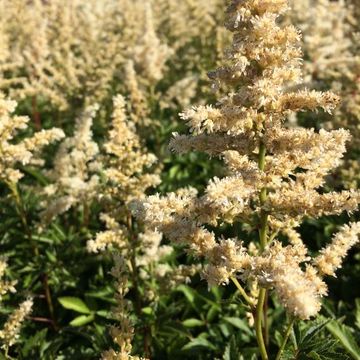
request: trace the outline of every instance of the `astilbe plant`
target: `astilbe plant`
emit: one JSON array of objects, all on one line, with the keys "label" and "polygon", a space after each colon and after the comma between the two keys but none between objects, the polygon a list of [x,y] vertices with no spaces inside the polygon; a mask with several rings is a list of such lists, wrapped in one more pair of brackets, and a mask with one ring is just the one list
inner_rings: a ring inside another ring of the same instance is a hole
[{"label": "astilbe plant", "polygon": [[24,227],[25,232],[31,241],[31,233],[24,207],[18,187],[18,182],[24,175],[19,168],[19,165],[25,166],[30,164],[37,165],[43,165],[43,160],[37,157],[38,153],[46,146],[61,139],[65,136],[61,129],[55,128],[48,130],[42,130],[36,133],[31,137],[26,137],[18,143],[14,143],[15,136],[22,130],[27,130],[30,119],[26,116],[21,116],[13,115],[17,104],[16,101],[9,100],[0,92],[0,175],[0,181],[4,183],[8,188],[15,202],[18,214]]},{"label": "astilbe plant", "polygon": [[[42,149],[46,146],[61,139],[65,136],[62,130],[56,128],[38,131],[32,137],[24,137],[19,141],[14,141],[22,131],[29,130],[28,125],[30,119],[26,116],[18,116],[13,114],[17,105],[16,101],[8,99],[0,92],[0,182],[7,187],[14,202],[17,214],[21,224],[24,236],[31,248],[33,257],[38,261],[40,253],[37,244],[33,237],[32,226],[22,196],[21,188],[19,184],[24,174],[21,168],[31,165],[35,165],[42,166],[45,161],[38,156]],[[13,313],[1,334],[7,349],[13,344],[14,338],[20,329],[20,325],[31,308],[32,304],[32,300],[28,300],[23,303],[17,311]],[[50,295],[45,297],[51,314],[52,312],[52,306]],[[44,292],[49,295],[50,293],[47,281],[43,281]],[[1,269],[5,266],[1,264]]]},{"label": "astilbe plant", "polygon": [[[8,358],[9,348],[15,344],[18,340],[21,327],[26,318],[30,314],[33,305],[33,301],[30,297],[20,304],[19,308],[13,311],[10,315],[0,331],[0,341],[5,352],[5,357]],[[2,257],[0,260],[0,302],[3,296],[9,292],[14,293],[16,292],[15,286],[17,281],[12,281],[4,280],[3,277],[7,267],[6,259]]]},{"label": "astilbe plant", "polygon": [[42,224],[47,224],[57,216],[78,205],[82,207],[84,218],[84,223],[88,223],[89,212],[89,208],[93,200],[97,198],[99,187],[99,171],[100,165],[97,159],[99,152],[99,148],[97,144],[93,139],[92,127],[94,118],[98,109],[97,105],[87,107],[76,121],[75,127],[73,135],[65,138],[54,157],[54,164],[53,169],[47,171],[46,174],[51,183],[43,188],[45,199],[41,205],[44,209],[41,215]]},{"label": "astilbe plant", "polygon": [[[110,128],[107,139],[103,146],[104,151],[101,158],[103,183],[98,187],[99,193],[98,197],[103,211],[99,218],[105,223],[106,229],[96,234],[95,239],[89,240],[87,246],[88,252],[97,253],[111,250],[115,251],[115,265],[113,273],[117,280],[117,306],[114,310],[114,315],[119,323],[120,328],[114,328],[111,332],[115,343],[119,344],[120,353],[112,350],[103,355],[104,359],[117,359],[130,358],[132,334],[134,330],[128,317],[132,308],[137,318],[142,321],[141,330],[136,331],[143,337],[144,353],[148,356],[151,350],[151,328],[147,325],[142,312],[142,307],[155,305],[163,288],[161,278],[165,277],[167,282],[174,285],[187,279],[197,271],[197,266],[182,266],[174,269],[164,261],[174,250],[171,246],[161,244],[162,234],[143,226],[141,222],[134,221],[129,206],[134,199],[144,198],[148,189],[156,186],[160,182],[159,169],[156,156],[148,152],[137,132],[135,124],[127,114],[125,98],[118,94],[113,101],[113,114]],[[125,298],[129,288],[134,292],[134,298],[132,302]]]},{"label": "astilbe plant", "polygon": [[[262,359],[268,359],[264,336],[265,303],[269,293],[275,293],[292,320],[289,327],[296,319],[307,320],[317,315],[321,307],[321,299],[327,292],[324,275],[334,275],[350,247],[358,241],[359,222],[344,226],[329,245],[320,251],[319,255],[312,258],[296,229],[304,217],[317,218],[324,215],[335,215],[346,211],[350,213],[357,208],[360,198],[359,191],[324,192],[325,177],[338,166],[345,150],[345,144],[350,138],[349,132],[343,129],[331,131],[286,127],[286,117],[295,112],[321,109],[330,113],[340,101],[334,93],[298,89],[301,84],[301,64],[300,33],[291,25],[280,27],[276,19],[288,9],[288,0],[233,0],[226,10],[226,28],[233,33],[232,47],[228,50],[225,65],[210,73],[215,88],[233,89],[215,105],[196,106],[180,115],[190,129],[190,135],[175,135],[169,146],[179,154],[194,150],[220,157],[225,163],[228,173],[227,177],[211,179],[201,195],[191,187],[165,196],[154,195],[133,203],[134,214],[149,226],[161,232],[173,242],[186,244],[194,255],[205,258],[207,262],[203,275],[210,285],[235,283],[254,315],[257,340]],[[257,240],[258,252],[249,251],[245,242],[238,238],[225,238],[220,229],[211,230],[224,224],[232,225],[243,224]],[[246,287],[258,286],[258,295],[248,294]],[[289,330],[277,356],[279,360],[289,334]],[[283,234],[287,240],[281,241]]]},{"label": "astilbe plant", "polygon": [[128,287],[127,268],[123,257],[115,254],[114,259],[115,263],[111,273],[116,280],[116,286],[117,290],[116,297],[117,304],[113,311],[114,316],[118,322],[118,327],[113,326],[110,331],[115,343],[117,344],[119,349],[118,351],[111,349],[102,354],[102,360],[139,360],[140,358],[136,356],[131,356],[132,345],[131,344],[134,334],[134,328],[130,319],[130,303],[125,297],[129,291]]},{"label": "astilbe plant", "polygon": [[60,129],[43,130],[34,134],[35,135],[16,144],[12,143],[16,133],[27,128],[30,120],[27,116],[12,116],[17,104],[16,102],[8,99],[0,92],[0,153],[1,157],[0,164],[0,180],[8,184],[16,185],[23,175],[17,167],[19,164],[26,165],[35,160],[36,151],[37,153],[45,146],[64,137],[64,132]]}]

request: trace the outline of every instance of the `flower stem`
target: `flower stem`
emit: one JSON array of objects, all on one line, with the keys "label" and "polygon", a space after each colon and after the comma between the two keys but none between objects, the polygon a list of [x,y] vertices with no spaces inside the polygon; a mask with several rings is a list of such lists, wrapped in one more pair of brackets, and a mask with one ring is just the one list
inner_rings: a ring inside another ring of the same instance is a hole
[{"label": "flower stem", "polygon": [[292,318],[288,326],[284,335],[283,341],[275,359],[276,360],[280,360],[281,358],[281,356],[284,350],[289,337],[293,327],[294,321],[295,323],[295,318]]},{"label": "flower stem", "polygon": [[244,299],[250,306],[252,309],[255,306],[253,302],[247,294],[244,289],[240,284],[236,278],[232,277],[231,278],[231,279]]},{"label": "flower stem", "polygon": [[140,282],[138,270],[138,266],[136,261],[137,241],[133,226],[133,222],[132,217],[129,212],[127,215],[127,227],[130,235],[129,242],[130,240],[129,246],[131,251],[130,255],[131,271],[135,301],[134,304],[134,308],[137,316],[141,321],[143,325],[142,329],[143,331],[143,337],[144,353],[147,359],[151,357],[150,341],[151,337],[151,329],[144,318],[142,311],[143,306],[139,289],[140,289]]},{"label": "flower stem", "polygon": [[[260,247],[262,252],[265,248],[267,244],[267,235],[268,225],[267,227],[268,220],[268,216],[267,212],[262,209],[261,208],[260,217],[260,229],[259,229]],[[265,145],[261,142],[259,150],[259,154],[258,165],[260,171],[264,171],[265,165],[266,150]],[[265,187],[260,190],[259,201],[260,199],[260,204],[262,207],[265,203],[267,198],[267,190]]]},{"label": "flower stem", "polygon": [[261,171],[263,171],[265,167],[265,163],[266,149],[265,144],[262,142],[261,141],[259,148],[258,166]]},{"label": "flower stem", "polygon": [[266,348],[263,335],[262,322],[264,305],[265,301],[266,293],[266,289],[260,289],[257,306],[256,310],[255,325],[256,335],[259,348],[262,359],[263,360],[268,360],[268,357]]},{"label": "flower stem", "polygon": [[[267,351],[264,339],[263,329],[262,322],[263,324],[263,319],[267,316],[266,312],[265,301],[267,298],[267,290],[262,288],[261,287],[259,294],[256,310],[255,324],[256,336],[262,360],[268,360]],[[260,224],[259,233],[260,247],[260,251],[263,252],[267,244],[268,217],[268,213],[261,208],[260,215]],[[262,141],[259,147],[259,151],[258,166],[260,171],[264,171],[265,167],[266,149],[265,145]],[[267,197],[267,190],[265,187],[260,190],[259,199],[261,207],[265,204]]]}]

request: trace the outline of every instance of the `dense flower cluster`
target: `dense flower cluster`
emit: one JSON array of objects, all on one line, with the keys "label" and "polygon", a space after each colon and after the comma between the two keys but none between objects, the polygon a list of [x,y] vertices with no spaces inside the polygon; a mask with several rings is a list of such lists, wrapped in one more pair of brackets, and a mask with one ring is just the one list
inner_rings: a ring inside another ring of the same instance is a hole
[{"label": "dense flower cluster", "polygon": [[119,255],[114,256],[115,264],[111,271],[112,275],[116,280],[116,287],[117,291],[116,296],[117,305],[113,310],[113,317],[118,321],[118,326],[113,326],[110,331],[114,342],[119,347],[118,351],[111,349],[102,354],[102,360],[140,360],[139,357],[130,355],[132,348],[131,344],[134,334],[134,329],[129,318],[130,304],[125,298],[128,291],[128,282],[126,265],[124,259]]},{"label": "dense flower cluster", "polygon": [[100,2],[96,0],[54,0],[50,2],[37,0],[25,3],[21,0],[5,0],[0,3],[0,74],[0,89],[9,91],[15,99],[33,98],[34,103],[46,101],[62,111],[71,109],[74,102],[89,105],[109,99],[112,93],[111,89],[116,79],[117,91],[126,91],[127,87],[126,82],[120,81],[128,71],[128,62],[132,62],[137,74],[136,79],[141,85],[143,97],[148,97],[149,87],[153,88],[164,76],[168,68],[167,63],[177,51],[181,55],[183,70],[189,74],[192,69],[198,68],[202,58],[194,46],[195,42],[203,44],[216,40],[218,10],[223,0],[177,2],[173,0],[152,1],[128,0],[119,1],[107,0]]},{"label": "dense flower cluster", "polygon": [[[22,324],[31,311],[33,305],[33,301],[30,297],[21,304],[20,304],[19,308],[12,312],[0,331],[0,339],[2,343],[2,348],[7,349],[15,344],[19,336]],[[0,301],[2,296],[9,292],[16,293],[15,285],[17,281],[7,281],[3,279],[4,274],[7,267],[6,259],[2,258],[0,260]]]},{"label": "dense flower cluster", "polygon": [[43,204],[44,210],[42,214],[42,222],[47,223],[56,216],[68,210],[73,206],[77,204],[87,207],[93,199],[97,196],[97,191],[99,187],[99,177],[96,173],[100,165],[95,161],[99,151],[98,145],[93,141],[91,128],[98,106],[93,106],[87,108],[82,115],[77,119],[73,136],[67,138],[62,142],[54,159],[54,168],[46,173],[52,183],[44,188],[44,192],[46,195],[46,200]]},{"label": "dense flower cluster", "polygon": [[13,143],[13,137],[21,130],[25,130],[28,126],[29,118],[25,116],[20,116],[12,115],[16,107],[17,103],[14,101],[6,99],[4,95],[0,92],[0,176],[0,180],[10,183],[16,184],[21,178],[23,176],[20,170],[16,168],[17,164],[28,165],[33,160],[37,152],[38,152],[45,146],[64,137],[64,134],[62,130],[55,128],[48,130],[42,130],[16,144]]},{"label": "dense flower cluster", "polygon": [[127,227],[129,216],[128,204],[135,198],[140,198],[144,196],[147,189],[157,185],[160,181],[158,174],[149,172],[157,160],[153,154],[147,153],[139,137],[136,133],[135,124],[127,117],[124,98],[119,95],[114,98],[114,105],[112,125],[108,135],[108,140],[104,145],[104,149],[106,154],[103,161],[105,180],[105,184],[102,195],[107,211],[102,217],[108,230],[97,235],[96,239],[88,241],[88,247],[89,251],[96,252],[103,249],[112,244],[116,244],[119,248],[126,244],[126,239],[128,235]]},{"label": "dense flower cluster", "polygon": [[[254,1],[233,0],[226,11],[226,28],[233,33],[233,45],[228,51],[225,65],[210,73],[215,88],[233,89],[220,99],[216,105],[197,106],[180,114],[190,129],[190,135],[176,135],[171,141],[171,148],[179,153],[195,150],[218,156],[224,160],[228,173],[227,177],[211,179],[201,197],[194,189],[184,189],[166,196],[154,195],[136,203],[134,214],[149,225],[165,234],[170,240],[187,244],[196,255],[205,257],[209,264],[203,274],[210,284],[228,283],[230,278],[240,276],[242,280],[255,279],[262,288],[274,288],[281,302],[290,313],[302,319],[308,319],[320,310],[320,297],[326,294],[326,287],[320,276],[325,273],[323,267],[324,257],[332,257],[333,271],[338,267],[348,248],[356,242],[359,227],[354,225],[337,240],[312,264],[305,246],[294,229],[304,216],[316,217],[354,211],[360,201],[359,191],[323,192],[324,177],[338,166],[345,150],[345,144],[350,138],[349,132],[344,130],[331,131],[296,128],[288,128],[283,124],[288,116],[299,111],[316,111],[320,108],[329,113],[334,110],[339,101],[334,93],[302,89],[300,34],[292,25],[278,26],[277,18],[288,10],[287,0]],[[259,255],[251,256],[242,240],[219,237],[209,228],[225,223],[232,224],[238,222],[250,224],[253,229],[259,228]],[[289,235],[289,245],[285,246],[274,240],[279,232]],[[335,259],[334,253],[340,247],[344,250]],[[307,270],[301,270],[304,263]]]}]

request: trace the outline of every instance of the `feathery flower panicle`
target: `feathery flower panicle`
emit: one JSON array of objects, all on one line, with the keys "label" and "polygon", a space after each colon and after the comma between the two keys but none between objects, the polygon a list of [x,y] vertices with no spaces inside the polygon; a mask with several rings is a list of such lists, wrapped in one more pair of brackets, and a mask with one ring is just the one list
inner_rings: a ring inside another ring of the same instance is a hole
[{"label": "feathery flower panicle", "polygon": [[0,180],[10,183],[16,184],[20,180],[23,175],[20,170],[16,169],[16,164],[29,165],[35,156],[42,148],[51,143],[63,139],[64,135],[63,130],[55,128],[48,130],[43,130],[36,133],[31,137],[26,138],[20,142],[14,144],[14,139],[18,132],[28,128],[29,117],[12,115],[15,110],[17,103],[14,101],[6,99],[4,95],[0,92],[0,175]]},{"label": "feathery flower panicle", "polygon": [[104,144],[104,148],[108,156],[106,168],[104,172],[108,182],[114,186],[109,187],[110,195],[123,203],[128,204],[133,198],[143,197],[147,189],[160,183],[159,177],[156,173],[152,175],[149,171],[156,161],[156,157],[152,154],[146,152],[142,143],[139,137],[136,133],[136,127],[134,123],[128,119],[126,112],[124,99],[120,94],[114,98],[114,108],[112,122],[112,127],[109,133],[108,141]]},{"label": "feathery flower panicle", "polygon": [[87,243],[87,250],[92,253],[98,253],[99,251],[103,251],[110,247],[115,245],[118,248],[122,248],[126,247],[126,241],[128,234],[125,226],[119,224],[115,218],[108,214],[104,213],[100,215],[100,219],[104,222],[107,230],[97,233],[95,239],[89,240]]},{"label": "feathery flower panicle", "polygon": [[[156,164],[157,159],[154,155],[148,152],[137,132],[137,124],[128,115],[124,96],[118,95],[113,100],[113,112],[111,124],[106,141],[103,146],[103,166],[104,182],[100,188],[101,200],[106,212],[100,215],[106,229],[97,234],[95,238],[87,242],[87,248],[89,252],[96,253],[107,250],[113,250],[117,252],[113,273],[117,280],[118,293],[117,298],[118,305],[114,313],[121,326],[111,328],[111,334],[121,351],[109,350],[103,354],[103,359],[139,359],[131,356],[131,341],[134,335],[134,330],[129,320],[130,302],[125,301],[125,296],[128,290],[127,277],[131,277],[135,295],[134,309],[137,316],[145,304],[152,305],[158,298],[158,292],[165,289],[161,280],[167,280],[167,285],[185,281],[194,273],[194,267],[185,267],[174,270],[161,263],[173,250],[172,246],[162,245],[162,233],[149,229],[140,222],[135,222],[130,209],[135,198],[144,198],[148,189],[157,185],[160,181]],[[157,280],[156,285],[152,282],[146,281],[149,277]],[[166,271],[162,271],[163,279],[159,274],[166,266]]]},{"label": "feathery flower panicle", "polygon": [[[180,2],[176,0],[124,0],[120,1],[106,0],[72,0],[32,1],[24,4],[22,0],[3,0],[0,4],[0,11],[3,15],[0,20],[0,88],[9,93],[16,100],[31,100],[34,108],[44,104],[65,112],[80,103],[81,107],[109,100],[114,91],[126,94],[131,101],[130,115],[134,121],[143,125],[158,124],[152,113],[154,103],[160,103],[167,108],[187,106],[194,94],[209,90],[202,84],[205,76],[204,67],[210,62],[216,63],[218,53],[209,51],[209,45],[213,44],[216,49],[223,48],[225,40],[223,28],[219,28],[223,15],[220,10],[224,0],[191,0]],[[127,81],[117,81],[121,78]]]},{"label": "feathery flower panicle", "polygon": [[52,183],[44,188],[46,199],[43,204],[44,210],[42,214],[43,222],[47,223],[57,216],[65,212],[75,205],[79,204],[86,207],[98,194],[99,182],[99,177],[97,174],[99,166],[97,159],[99,151],[98,145],[92,139],[93,134],[91,129],[95,115],[98,109],[98,104],[87,108],[77,120],[73,136],[65,139],[61,144],[58,151],[55,156],[53,169],[47,172],[47,174]]},{"label": "feathery flower panicle", "polygon": [[144,88],[140,86],[134,67],[134,62],[130,59],[125,65],[124,69],[125,73],[125,86],[128,93],[130,113],[130,118],[135,124],[139,124],[145,126],[149,126],[151,121],[149,117],[150,115],[150,110],[147,101],[147,99]]},{"label": "feathery flower panicle", "polygon": [[173,54],[173,50],[165,44],[162,44],[155,31],[152,6],[151,1],[147,0],[143,6],[144,10],[144,28],[140,38],[139,38],[138,42],[133,51],[132,58],[136,59],[135,67],[139,68],[140,73],[151,83],[156,83],[162,79],[165,65],[169,57]]},{"label": "feathery flower panicle", "polygon": [[[18,309],[11,313],[7,320],[0,331],[0,342],[2,342],[2,348],[7,349],[12,346],[17,342],[21,328],[26,317],[28,316],[32,309],[33,304],[33,300],[29,298],[21,304]],[[4,280],[3,278],[7,265],[6,259],[4,257],[0,257],[0,301],[2,300],[2,296],[9,292],[14,293],[16,292],[15,286],[17,282],[13,281]]]},{"label": "feathery flower panicle", "polygon": [[136,125],[128,118],[125,107],[125,99],[120,94],[114,98],[114,107],[111,128],[108,134],[108,138],[104,145],[105,152],[104,163],[105,184],[102,188],[104,201],[106,202],[107,213],[101,214],[101,219],[105,224],[106,230],[98,233],[94,239],[87,242],[88,251],[96,253],[110,247],[114,247],[121,252],[122,256],[129,257],[134,250],[138,248],[136,262],[139,268],[146,267],[152,263],[157,263],[172,252],[172,247],[161,245],[162,235],[155,231],[150,231],[145,228],[143,233],[137,234],[135,240],[133,236],[132,222],[129,208],[133,199],[144,197],[147,189],[156,186],[159,182],[159,174],[150,172],[157,159],[153,154],[147,153],[136,131]]},{"label": "feathery flower panicle", "polygon": [[275,242],[260,256],[256,256],[252,259],[251,268],[249,275],[255,277],[261,287],[270,288],[274,288],[283,306],[292,314],[304,320],[316,315],[321,307],[321,296],[326,295],[327,289],[326,285],[316,273],[311,278],[300,268],[300,264],[309,260],[307,253],[306,247],[301,243],[295,245],[284,247],[279,242]]},{"label": "feathery flower panicle", "polygon": [[316,266],[322,274],[327,275],[335,276],[335,271],[341,267],[343,260],[346,256],[350,248],[359,242],[360,228],[360,222],[356,223],[352,223],[350,226],[348,225],[343,226],[338,233],[335,234],[330,244],[326,247],[321,250],[319,255],[313,260]]},{"label": "feathery flower panicle", "polygon": [[[191,151],[202,151],[223,160],[227,169],[226,177],[211,179],[200,196],[192,189],[184,189],[163,196],[155,195],[135,201],[132,206],[134,215],[144,221],[146,225],[161,232],[171,241],[186,244],[196,256],[203,257],[208,263],[203,272],[209,284],[227,284],[231,278],[238,277],[246,283],[258,283],[261,295],[264,288],[274,289],[281,302],[290,314],[302,319],[308,319],[317,314],[321,306],[321,297],[326,294],[326,286],[322,279],[322,272],[314,267],[299,234],[294,230],[305,216],[316,217],[354,211],[360,201],[360,191],[323,192],[324,178],[338,166],[345,151],[345,144],[350,138],[349,132],[344,130],[333,131],[293,128],[286,127],[285,122],[289,115],[299,111],[321,111],[331,113],[336,107],[340,99],[332,92],[319,92],[302,88],[300,34],[292,25],[279,25],[278,18],[288,10],[288,0],[232,0],[226,11],[226,28],[234,34],[231,48],[227,50],[225,64],[209,74],[214,89],[227,89],[227,94],[222,96],[216,105],[205,105],[195,106],[180,115],[190,129],[189,135],[175,134],[170,143],[171,149],[179,153]],[[209,229],[224,224],[235,224],[240,222],[249,229],[259,229],[260,246],[256,254],[248,251],[241,239],[228,239]],[[274,240],[280,232],[286,235],[290,244],[286,246]],[[334,261],[334,270],[341,263]],[[354,244],[351,239],[347,244]]]},{"label": "feathery flower panicle", "polygon": [[16,291],[15,286],[17,282],[18,281],[12,281],[4,280],[3,277],[5,273],[7,266],[6,258],[2,257],[0,257],[0,301],[2,300],[2,296],[8,293],[8,292],[15,293]]},{"label": "feathery flower panicle", "polygon": [[2,348],[8,348],[15,344],[19,337],[19,333],[22,325],[25,319],[30,313],[32,309],[33,303],[33,299],[29,299],[20,304],[19,308],[14,311],[10,316],[6,322],[2,330],[0,330],[0,338],[3,343]]},{"label": "feathery flower panicle", "polygon": [[183,108],[188,106],[191,104],[191,100],[195,97],[197,88],[197,84],[198,80],[195,76],[190,75],[185,77],[178,81],[168,88],[163,98],[160,99],[160,106],[163,108],[168,108],[168,107],[176,109],[179,106]]},{"label": "feathery flower panicle", "polygon": [[136,356],[131,356],[132,347],[131,343],[134,335],[134,329],[129,317],[130,306],[129,301],[125,298],[128,291],[128,282],[126,265],[123,257],[118,254],[114,256],[114,266],[111,271],[112,276],[116,279],[116,287],[117,291],[116,296],[116,307],[114,307],[112,311],[114,318],[118,321],[118,326],[114,326],[109,330],[114,342],[119,347],[118,351],[111,349],[102,354],[102,360],[140,360],[140,358]]}]

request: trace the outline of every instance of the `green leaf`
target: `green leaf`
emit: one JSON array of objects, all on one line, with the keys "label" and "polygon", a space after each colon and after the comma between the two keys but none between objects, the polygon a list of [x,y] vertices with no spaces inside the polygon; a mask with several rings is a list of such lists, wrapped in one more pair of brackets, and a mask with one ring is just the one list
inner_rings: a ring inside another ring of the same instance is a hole
[{"label": "green leaf", "polygon": [[76,327],[85,325],[92,322],[93,321],[95,317],[94,314],[89,314],[91,315],[81,315],[73,319],[69,324],[72,326]]},{"label": "green leaf", "polygon": [[203,337],[197,337],[189,342],[189,343],[183,346],[182,349],[184,351],[193,349],[199,347],[204,347],[208,349],[216,350],[216,348],[213,344]]},{"label": "green leaf", "polygon": [[319,354],[314,351],[311,351],[308,355],[309,358],[311,359],[318,360],[322,360],[322,358]]},{"label": "green leaf", "polygon": [[234,336],[232,336],[230,341],[227,345],[225,349],[225,351],[223,355],[223,360],[239,360],[240,358],[240,354],[237,348],[236,341]]},{"label": "green leaf", "polygon": [[193,290],[187,286],[185,285],[182,285],[178,286],[177,290],[183,293],[189,302],[190,304],[194,304],[195,298],[195,294]]},{"label": "green leaf", "polygon": [[215,319],[216,315],[220,312],[218,307],[214,306],[211,306],[211,307],[208,312],[206,316],[206,320],[209,322],[211,322]]},{"label": "green leaf", "polygon": [[56,256],[52,253],[50,251],[46,250],[45,252],[47,257],[50,262],[55,263],[57,262],[57,260]]},{"label": "green leaf", "polygon": [[96,310],[96,315],[97,315],[104,318],[109,319],[113,318],[112,317],[111,314],[112,313],[106,310],[98,310],[97,312]]},{"label": "green leaf", "polygon": [[344,349],[351,355],[354,360],[360,360],[360,348],[348,327],[346,325],[340,324],[335,320],[334,320],[329,323],[325,326],[328,330],[335,338],[339,340]]},{"label": "green leaf", "polygon": [[84,302],[80,298],[72,297],[62,297],[58,298],[58,300],[63,307],[67,309],[73,310],[80,313],[86,314],[90,314],[91,312],[90,310]]},{"label": "green leaf", "polygon": [[21,351],[22,355],[28,358],[32,349],[39,347],[41,344],[45,342],[46,337],[48,330],[49,329],[45,328],[37,332],[32,336],[28,338],[22,347]]},{"label": "green leaf", "polygon": [[301,342],[304,342],[308,340],[308,339],[312,339],[314,337],[332,320],[329,319],[327,319],[318,323],[317,323],[309,328],[302,337]]},{"label": "green leaf", "polygon": [[193,318],[192,318],[185,320],[181,323],[186,327],[191,327],[204,326],[205,324],[205,322],[201,320]]},{"label": "green leaf", "polygon": [[355,301],[356,309],[355,311],[356,323],[355,323],[358,328],[360,329],[360,300],[358,297]]},{"label": "green leaf", "polygon": [[180,166],[178,165],[174,165],[169,171],[169,176],[170,180],[173,180],[176,176],[180,170]]},{"label": "green leaf", "polygon": [[229,323],[233,326],[245,332],[249,335],[251,336],[252,334],[252,332],[244,321],[238,318],[234,317],[225,317],[222,319]]},{"label": "green leaf", "polygon": [[143,309],[142,307],[142,311],[141,309],[142,313],[143,313],[147,315],[152,315],[153,313],[153,309],[150,307],[144,307]]},{"label": "green leaf", "polygon": [[197,298],[199,299],[199,295],[192,289],[189,287],[185,285],[181,285],[177,287],[177,291],[178,291],[182,292],[190,304],[196,312],[201,313],[203,313],[202,312],[196,301],[196,297]]}]

